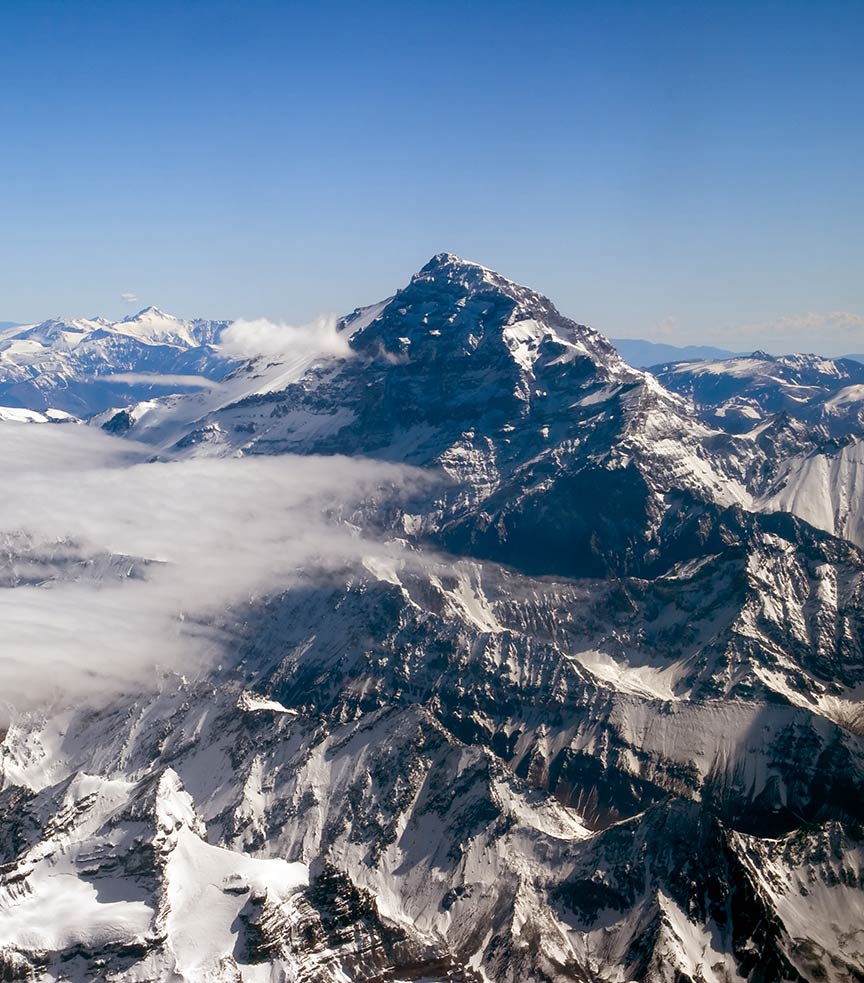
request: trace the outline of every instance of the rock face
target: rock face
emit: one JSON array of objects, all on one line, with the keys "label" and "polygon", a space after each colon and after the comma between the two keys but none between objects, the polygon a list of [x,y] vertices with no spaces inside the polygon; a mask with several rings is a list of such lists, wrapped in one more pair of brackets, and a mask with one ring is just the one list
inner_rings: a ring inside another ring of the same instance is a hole
[{"label": "rock face", "polygon": [[[601,336],[561,316],[548,300],[485,269],[443,253],[388,301],[344,318],[352,355],[296,369],[250,362],[228,378],[234,400],[188,396],[98,422],[152,443],[162,454],[357,454],[412,463],[438,476],[400,507],[370,504],[349,521],[407,543],[404,562],[385,569],[377,562],[222,613],[215,628],[228,639],[223,665],[195,679],[166,678],[157,696],[133,694],[102,709],[55,708],[17,715],[2,743],[0,807],[0,972],[12,979],[263,981],[425,980],[718,983],[864,979],[864,560],[857,546],[786,511],[760,511],[782,463],[811,438],[793,419],[772,419],[773,434],[729,434],[713,428],[651,375],[629,368]],[[147,563],[9,536],[3,542],[2,584],[13,591],[40,576],[147,577]]]}]

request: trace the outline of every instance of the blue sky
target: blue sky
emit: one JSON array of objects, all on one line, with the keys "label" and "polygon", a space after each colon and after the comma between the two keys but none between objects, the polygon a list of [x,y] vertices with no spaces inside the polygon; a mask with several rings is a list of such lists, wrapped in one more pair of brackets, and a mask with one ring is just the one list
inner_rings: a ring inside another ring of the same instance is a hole
[{"label": "blue sky", "polygon": [[0,0],[0,319],[33,320],[59,313],[122,314],[124,292],[185,316],[266,316],[297,322],[378,300],[400,285],[436,251],[456,251],[548,293],[564,312],[610,335],[722,344],[733,348],[794,346],[831,352],[864,350],[864,58],[864,4],[857,2],[485,2],[319,3]]}]

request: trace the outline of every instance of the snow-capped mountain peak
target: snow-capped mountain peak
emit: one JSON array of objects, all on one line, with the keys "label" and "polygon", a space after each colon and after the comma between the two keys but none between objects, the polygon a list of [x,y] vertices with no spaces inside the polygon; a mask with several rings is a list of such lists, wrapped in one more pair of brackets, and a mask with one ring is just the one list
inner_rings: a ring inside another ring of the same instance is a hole
[{"label": "snow-capped mountain peak", "polygon": [[[64,706],[16,714],[0,743],[0,973],[16,979],[243,981],[449,980],[461,983],[611,983],[852,982],[864,974],[859,928],[864,921],[864,555],[842,536],[864,538],[862,515],[862,443],[851,438],[814,450],[813,427],[789,409],[763,415],[742,435],[728,433],[701,417],[690,392],[675,394],[653,375],[627,367],[604,337],[562,316],[548,299],[485,268],[443,252],[388,299],[342,319],[351,352],[242,361],[215,389],[149,400],[90,421],[149,444],[173,473],[202,468],[184,457],[223,456],[214,474],[242,474],[250,455],[308,454],[367,458],[364,466],[407,475],[402,497],[376,493],[344,510],[323,497],[329,523],[349,528],[352,551],[344,569],[297,583],[293,569],[227,605],[199,615],[222,664],[180,677],[161,672],[155,691],[124,694],[108,706]],[[186,322],[147,308],[118,325],[72,324],[42,342],[18,338],[2,354],[60,390],[58,375],[123,363],[165,365],[166,352],[202,356],[169,337],[217,338],[220,323]],[[70,582],[77,591],[108,576],[148,581],[151,565],[112,552],[91,556],[87,544],[46,542],[13,530],[0,542],[0,584],[22,597]],[[788,402],[818,386],[790,374],[810,370],[807,356],[778,361],[758,355],[756,376],[706,373],[756,391],[781,387]],[[258,483],[233,522],[217,527],[232,559],[252,514],[269,526],[250,563],[257,569],[278,524]],[[160,521],[158,478],[148,465],[146,522]],[[854,385],[843,379],[828,406],[854,402]],[[265,463],[292,473],[304,464],[293,457]],[[63,439],[73,427],[29,430]]]},{"label": "snow-capped mountain peak", "polygon": [[564,317],[548,298],[477,263],[466,261],[451,253],[439,253],[415,274],[407,286],[397,292],[372,320],[359,329],[352,323],[362,315],[361,310],[345,320],[345,327],[353,332],[351,342],[356,351],[371,354],[379,350],[387,357],[414,360],[437,360],[475,356],[474,361],[488,361],[506,352],[518,370],[531,371],[540,355],[549,363],[560,365],[584,356],[607,371],[636,377],[636,372],[625,365],[612,345],[594,330]]},{"label": "snow-capped mountain peak", "polygon": [[235,364],[213,348],[228,321],[183,320],[152,306],[115,322],[105,318],[52,318],[38,324],[19,326],[0,334],[0,405],[43,411],[52,407],[86,418],[103,410],[169,392],[187,391],[178,379],[193,377],[221,378]]},{"label": "snow-capped mountain peak", "polygon": [[833,435],[853,432],[864,424],[864,364],[845,358],[827,358],[813,354],[799,353],[777,356],[758,351],[748,355],[724,359],[679,363],[658,367],[655,371],[665,386],[691,399],[703,419],[730,432],[743,432],[751,429],[769,416],[781,412],[814,425],[827,427]]},{"label": "snow-capped mountain peak", "polygon": [[157,318],[173,320],[178,320],[172,315],[168,314],[154,305],[148,305],[137,312],[126,316],[123,320],[124,322],[137,321],[147,319]]},{"label": "snow-capped mountain peak", "polygon": [[196,347],[199,343],[192,330],[192,323],[169,314],[154,306],[149,306],[113,325],[113,330],[119,333],[127,334],[145,343],[154,344],[166,344],[178,347]]}]

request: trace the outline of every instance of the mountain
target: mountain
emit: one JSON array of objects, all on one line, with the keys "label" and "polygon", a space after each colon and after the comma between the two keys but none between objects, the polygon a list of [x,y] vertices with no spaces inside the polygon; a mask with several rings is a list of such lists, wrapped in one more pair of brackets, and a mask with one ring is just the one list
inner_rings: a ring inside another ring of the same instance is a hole
[{"label": "mountain", "polygon": [[823,426],[833,437],[864,430],[864,365],[851,359],[831,359],[805,354],[771,356],[761,351],[750,355],[714,361],[674,364],[655,368],[658,379],[668,388],[692,400],[703,420],[732,432],[748,431],[758,422],[781,412],[803,421]]},{"label": "mountain", "polygon": [[[441,253],[388,301],[355,311],[341,323],[352,353],[335,364],[300,365],[293,377],[270,365],[263,377],[254,363],[226,378],[215,409],[207,395],[147,403],[97,422],[174,454],[359,454],[443,470],[454,483],[441,494],[439,510],[419,517],[412,528],[452,550],[516,565],[527,572],[589,575],[634,571],[647,561],[658,563],[656,537],[665,496],[673,489],[725,505],[750,501],[746,481],[755,447],[712,432],[691,416],[685,402],[661,387],[651,375],[629,367],[603,336],[562,316],[547,299],[480,266]],[[241,384],[248,394],[227,400],[227,387]]]},{"label": "mountain", "polygon": [[655,370],[663,385],[692,401],[701,420],[732,433],[747,433],[768,451],[758,483],[750,483],[754,496],[752,507],[761,511],[790,511],[818,527],[864,547],[864,490],[859,477],[862,455],[861,440],[864,433],[864,365],[850,359],[827,359],[813,355],[770,356],[757,351],[753,355],[713,362],[673,364]]},{"label": "mountain", "polygon": [[62,411],[50,409],[43,413],[37,411],[15,407],[0,406],[0,422],[35,423],[57,423],[80,422],[74,417]]},{"label": "mountain", "polygon": [[[711,424],[688,399],[626,363],[606,338],[560,314],[548,299],[477,264],[440,253],[390,298],[342,319],[343,356],[251,360],[232,369],[217,392],[176,395],[104,413],[91,424],[151,445],[155,459],[218,456],[349,455],[409,464],[425,473],[397,503],[378,495],[329,520],[400,548],[392,563],[376,557],[301,586],[289,582],[215,615],[209,629],[225,644],[221,664],[196,676],[165,675],[156,694],[132,691],[107,706],[53,705],[15,714],[0,749],[0,972],[12,978],[227,981],[439,980],[507,983],[856,981],[864,976],[864,555],[842,529],[826,531],[778,495],[788,463],[825,450],[808,422],[780,413],[739,435]],[[25,599],[35,583],[146,578],[154,558],[88,554],[86,544],[34,543],[13,532],[0,550],[2,584]],[[844,465],[849,496],[858,495],[851,451]]]},{"label": "mountain", "polygon": [[0,331],[0,405],[43,411],[52,408],[85,417],[105,409],[172,392],[184,392],[222,377],[232,365],[213,348],[228,322],[181,320],[150,306],[120,321],[81,318],[53,319],[34,325],[14,325]]},{"label": "mountain", "polygon": [[648,368],[665,363],[723,359],[735,356],[734,352],[717,347],[693,345],[681,346],[630,338],[612,338],[612,342],[625,361],[636,368]]}]

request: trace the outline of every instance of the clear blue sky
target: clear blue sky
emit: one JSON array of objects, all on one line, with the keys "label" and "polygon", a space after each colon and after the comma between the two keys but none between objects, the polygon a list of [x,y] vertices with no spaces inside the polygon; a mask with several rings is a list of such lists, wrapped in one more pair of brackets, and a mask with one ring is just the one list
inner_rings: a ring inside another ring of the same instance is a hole
[{"label": "clear blue sky", "polygon": [[0,0],[0,319],[31,320],[58,313],[122,313],[124,291],[185,316],[274,316],[297,323],[321,311],[343,311],[389,294],[436,251],[455,251],[547,292],[563,311],[609,334],[741,344],[742,326],[840,311],[861,317],[861,351],[864,337],[864,2],[494,2],[319,3]]}]

